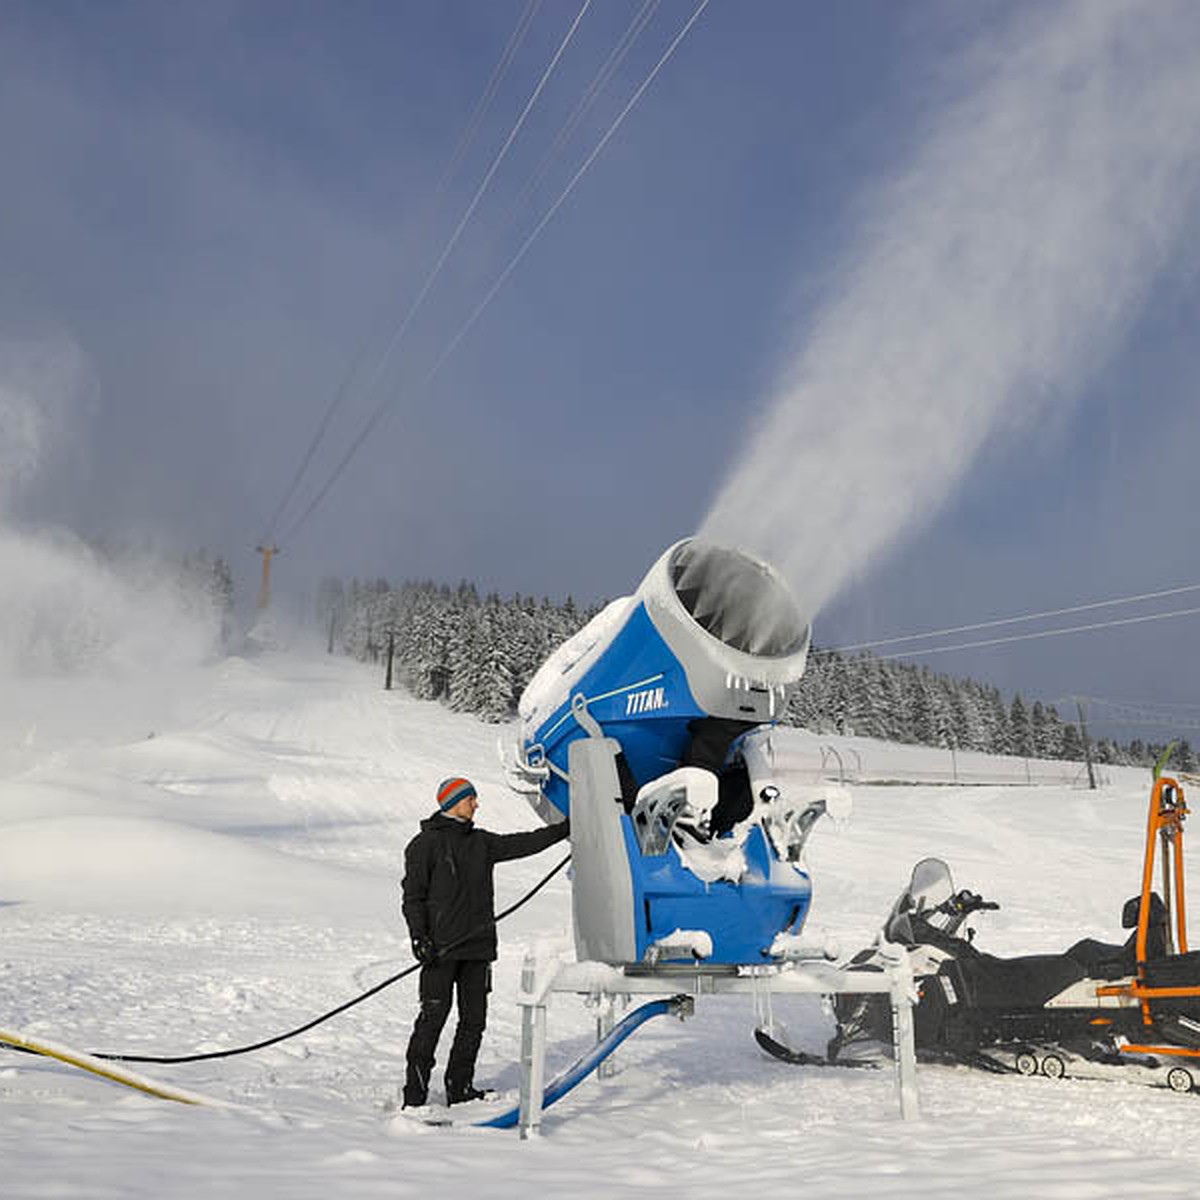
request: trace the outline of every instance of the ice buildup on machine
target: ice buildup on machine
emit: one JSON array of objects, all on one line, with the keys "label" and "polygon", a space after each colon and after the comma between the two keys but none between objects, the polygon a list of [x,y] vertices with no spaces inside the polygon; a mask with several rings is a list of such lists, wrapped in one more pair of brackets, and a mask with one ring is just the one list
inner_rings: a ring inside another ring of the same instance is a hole
[{"label": "ice buildup on machine", "polygon": [[574,937],[579,959],[614,963],[762,963],[778,958],[776,947],[800,931],[810,905],[811,885],[801,857],[805,839],[827,802],[792,799],[773,777],[768,729],[784,711],[788,690],[803,675],[811,633],[785,580],[773,567],[742,550],[687,538],[664,552],[633,595],[613,602],[549,658],[528,686],[520,703],[521,733],[512,780],[546,820],[572,819]]}]

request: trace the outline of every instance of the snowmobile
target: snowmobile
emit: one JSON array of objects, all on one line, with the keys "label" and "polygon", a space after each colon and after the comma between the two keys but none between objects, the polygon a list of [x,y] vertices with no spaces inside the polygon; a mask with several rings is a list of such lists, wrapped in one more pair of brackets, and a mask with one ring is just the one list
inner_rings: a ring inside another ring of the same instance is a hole
[{"label": "snowmobile", "polygon": [[[882,971],[886,943],[902,946],[908,954],[921,1000],[913,1010],[918,1059],[1028,1075],[1134,1078],[1186,1093],[1200,1086],[1200,952],[1187,949],[1182,848],[1183,824],[1188,812],[1182,787],[1173,778],[1159,777],[1151,793],[1141,891],[1124,905],[1121,925],[1133,931],[1122,945],[1085,938],[1062,953],[1002,958],[978,950],[968,918],[1000,906],[967,889],[955,890],[947,864],[931,857],[916,864],[909,884],[894,904],[875,946],[852,957],[850,970]],[[837,1028],[823,1059],[791,1050],[759,1030],[758,1044],[788,1061],[857,1066],[891,1041],[893,1021],[886,997],[875,995],[831,997]],[[1162,894],[1154,889],[1156,852],[1161,849]]]}]

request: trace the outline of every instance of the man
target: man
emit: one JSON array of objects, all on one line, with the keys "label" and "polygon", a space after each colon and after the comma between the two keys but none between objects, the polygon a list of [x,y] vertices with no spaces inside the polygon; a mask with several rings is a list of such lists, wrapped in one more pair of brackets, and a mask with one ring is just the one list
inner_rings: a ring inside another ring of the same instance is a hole
[{"label": "man", "polygon": [[437,811],[421,823],[421,829],[406,847],[402,907],[416,957],[422,966],[419,978],[420,1008],[408,1046],[403,1107],[425,1105],[437,1043],[449,1014],[452,992],[457,991],[458,1022],[444,1077],[447,1103],[456,1104],[485,1096],[473,1083],[475,1062],[486,1023],[487,996],[491,982],[491,963],[498,957],[494,913],[493,870],[495,863],[530,856],[568,837],[568,822],[530,831],[503,835],[477,828],[472,822],[479,803],[475,787],[463,776],[445,779],[437,788]]}]

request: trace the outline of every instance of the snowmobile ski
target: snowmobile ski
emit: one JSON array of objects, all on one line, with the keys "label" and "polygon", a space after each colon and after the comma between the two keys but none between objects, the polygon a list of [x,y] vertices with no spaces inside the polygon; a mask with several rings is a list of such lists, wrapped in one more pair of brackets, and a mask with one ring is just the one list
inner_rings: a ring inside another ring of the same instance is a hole
[{"label": "snowmobile ski", "polygon": [[754,1034],[756,1042],[766,1053],[779,1060],[793,1065],[827,1067],[877,1069],[879,1064],[873,1061],[865,1060],[830,1058],[793,1049],[777,1040],[763,1027],[757,1027]]}]

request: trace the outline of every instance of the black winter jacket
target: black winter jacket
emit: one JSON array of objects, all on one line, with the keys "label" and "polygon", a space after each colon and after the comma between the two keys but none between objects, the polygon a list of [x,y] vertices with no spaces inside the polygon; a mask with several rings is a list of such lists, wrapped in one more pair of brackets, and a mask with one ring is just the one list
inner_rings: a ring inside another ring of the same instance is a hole
[{"label": "black winter jacket", "polygon": [[567,822],[525,832],[496,834],[438,812],[425,820],[405,851],[405,872],[402,882],[402,911],[413,942],[431,937],[441,960],[496,960],[497,940],[494,916],[493,868],[495,863],[530,856],[566,838],[570,830]]}]

